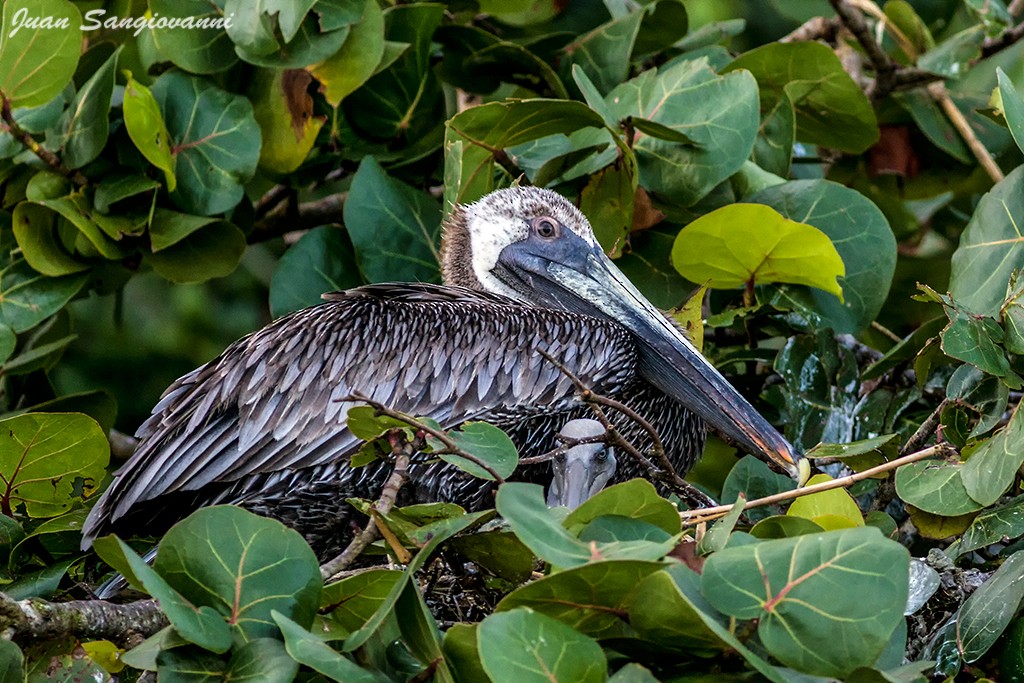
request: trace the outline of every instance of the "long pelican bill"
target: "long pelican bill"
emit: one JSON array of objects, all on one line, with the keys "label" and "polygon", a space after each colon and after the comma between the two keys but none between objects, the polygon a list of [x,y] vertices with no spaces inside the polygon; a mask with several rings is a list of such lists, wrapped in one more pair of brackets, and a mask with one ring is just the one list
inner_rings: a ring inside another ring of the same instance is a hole
[{"label": "long pelican bill", "polygon": [[776,463],[802,485],[809,475],[809,464],[779,432],[763,418],[699,352],[680,330],[666,319],[629,281],[608,258],[598,245],[584,250],[564,250],[562,254],[573,255],[563,260],[549,260],[543,269],[531,268],[532,288],[549,296],[548,305],[557,305],[583,313],[611,318],[631,330],[641,342],[641,373],[653,384],[682,403],[708,423],[752,453],[763,456]]}]

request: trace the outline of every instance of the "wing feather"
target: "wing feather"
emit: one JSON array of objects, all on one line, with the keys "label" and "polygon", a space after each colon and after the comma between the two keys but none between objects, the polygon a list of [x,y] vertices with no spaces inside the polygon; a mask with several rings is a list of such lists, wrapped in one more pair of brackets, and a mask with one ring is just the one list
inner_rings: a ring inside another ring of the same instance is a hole
[{"label": "wing feather", "polygon": [[213,483],[239,482],[245,478],[325,466],[345,477],[347,458],[361,443],[345,428],[350,397],[357,392],[410,414],[430,417],[447,426],[493,414],[509,414],[519,407],[538,407],[572,396],[572,383],[535,350],[540,347],[567,365],[596,391],[616,390],[629,380],[636,362],[632,337],[615,323],[559,311],[528,307],[503,297],[452,287],[425,285],[374,285],[329,296],[327,303],[288,315],[233,344],[221,356],[178,380],[170,387],[139,430],[140,446],[91,512],[85,527],[86,545],[138,504],[175,491],[195,491]]}]

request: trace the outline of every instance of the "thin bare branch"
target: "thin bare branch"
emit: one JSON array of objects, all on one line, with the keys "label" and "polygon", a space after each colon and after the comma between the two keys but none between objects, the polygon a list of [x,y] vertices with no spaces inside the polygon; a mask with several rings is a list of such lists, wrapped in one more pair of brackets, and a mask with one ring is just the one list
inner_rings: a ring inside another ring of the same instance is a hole
[{"label": "thin bare branch", "polygon": [[945,408],[950,403],[949,399],[943,399],[936,408],[908,440],[900,452],[901,456],[918,451],[924,444],[935,432],[939,424],[942,412]]},{"label": "thin bare branch", "polygon": [[69,179],[80,187],[88,186],[89,181],[82,173],[77,170],[70,169],[53,153],[41,145],[26,131],[20,127],[14,117],[9,100],[0,93],[0,116],[3,122],[0,130],[5,130],[31,151],[50,168],[57,173]]},{"label": "thin bare branch", "polygon": [[944,83],[939,82],[931,85],[928,89],[930,95],[936,100],[978,161],[988,174],[994,183],[1000,182],[1005,176],[989,152],[975,134],[966,118],[951,99]]},{"label": "thin bare branch", "polygon": [[[946,444],[940,444],[899,458],[867,470],[844,477],[750,501],[746,504],[745,509],[783,502],[807,495],[837,488],[847,488],[857,482],[894,469],[906,464],[933,457],[947,457],[956,454],[956,449]],[[733,505],[723,505],[705,509],[684,511],[680,513],[684,524],[693,525],[707,522],[725,516],[732,509]]]}]

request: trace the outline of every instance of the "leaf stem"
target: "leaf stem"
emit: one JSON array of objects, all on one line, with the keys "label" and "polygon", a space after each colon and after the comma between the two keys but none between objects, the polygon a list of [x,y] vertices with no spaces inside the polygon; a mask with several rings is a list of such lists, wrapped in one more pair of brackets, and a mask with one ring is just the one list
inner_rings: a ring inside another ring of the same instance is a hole
[{"label": "leaf stem", "polygon": [[83,187],[87,185],[89,181],[81,172],[67,168],[55,154],[42,146],[26,131],[19,126],[13,115],[9,99],[0,91],[0,117],[4,121],[4,126],[11,135],[31,151],[41,160],[54,171],[68,178],[78,186]]}]

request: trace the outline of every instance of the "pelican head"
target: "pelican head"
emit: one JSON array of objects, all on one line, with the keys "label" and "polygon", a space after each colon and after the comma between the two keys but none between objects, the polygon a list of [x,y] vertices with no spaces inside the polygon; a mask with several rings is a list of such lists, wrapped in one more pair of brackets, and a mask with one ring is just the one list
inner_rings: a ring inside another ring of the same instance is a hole
[{"label": "pelican head", "polygon": [[[604,488],[615,474],[616,464],[614,450],[603,442],[577,444],[552,458],[552,477],[547,496],[547,503],[549,507],[563,506],[572,511]],[[603,436],[605,432],[603,424],[591,419],[575,419],[566,423],[560,431],[560,435],[569,439],[580,439]]]},{"label": "pelican head", "polygon": [[564,310],[614,320],[634,333],[640,353],[640,370],[647,381],[674,398],[750,452],[769,458],[802,483],[809,473],[809,465],[781,435],[701,355],[681,330],[656,309],[629,281],[602,251],[585,216],[567,200],[553,191],[532,187],[516,187],[496,191],[469,205],[456,206],[446,222],[442,270],[446,283],[502,294],[531,305]]}]

